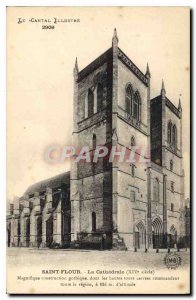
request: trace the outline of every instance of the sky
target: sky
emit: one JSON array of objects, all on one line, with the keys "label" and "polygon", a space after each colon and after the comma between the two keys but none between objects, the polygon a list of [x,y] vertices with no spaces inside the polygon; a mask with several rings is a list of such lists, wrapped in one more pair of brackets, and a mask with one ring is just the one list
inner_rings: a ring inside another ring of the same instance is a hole
[{"label": "sky", "polygon": [[[22,196],[28,186],[36,182],[56,175],[70,169],[69,160],[62,164],[48,164],[44,159],[45,150],[51,145],[68,145],[72,143],[73,87],[73,69],[76,56],[80,70],[101,54],[111,46],[113,31],[116,26],[119,40],[119,46],[138,67],[145,73],[147,61],[149,65],[151,74],[151,98],[157,96],[160,92],[162,79],[164,79],[167,96],[177,107],[180,94],[183,113],[183,152],[186,181],[185,186],[185,198],[189,197],[189,157],[190,151],[189,147],[190,139],[190,67],[189,12],[188,8],[172,7],[151,7],[145,8],[129,7],[79,7],[15,7],[7,9],[7,197],[10,202],[15,196]],[[59,20],[79,18],[81,22],[60,22],[53,24],[54,17]],[[50,19],[52,23],[29,22],[33,19]],[[42,25],[54,25],[55,29],[42,29]],[[18,18],[26,19],[24,23],[18,24]]]}]

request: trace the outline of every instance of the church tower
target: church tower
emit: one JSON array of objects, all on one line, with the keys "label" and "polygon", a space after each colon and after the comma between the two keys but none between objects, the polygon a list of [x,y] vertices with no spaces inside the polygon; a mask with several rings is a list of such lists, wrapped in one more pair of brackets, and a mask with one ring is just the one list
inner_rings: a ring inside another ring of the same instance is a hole
[{"label": "church tower", "polygon": [[[163,231],[164,234],[168,234],[173,239],[178,235],[182,235],[182,213],[184,193],[184,179],[182,157],[182,110],[180,100],[177,108],[167,97],[164,81],[162,81],[160,95],[151,100],[151,159],[153,168],[158,171],[154,172],[154,176],[152,184],[152,191],[154,198],[151,203],[157,208],[152,211],[152,217],[157,213],[162,221]],[[159,191],[160,200],[156,200],[157,190]],[[158,172],[162,174],[162,176],[158,175]],[[157,183],[157,189],[156,186],[156,181]]]},{"label": "church tower", "polygon": [[[80,150],[84,145],[89,147],[92,154],[97,145],[106,145],[110,150],[113,146],[120,151],[124,148],[126,154],[130,155],[132,148],[136,149],[135,161],[131,162],[115,159],[109,163],[108,157],[99,159],[97,163],[72,161],[71,182],[72,241],[80,239],[90,241],[100,236],[104,237],[106,248],[130,248],[139,243],[142,247],[146,246],[145,230],[147,222],[146,204],[147,200],[147,188],[146,163],[138,161],[141,156],[149,161],[150,137],[150,71],[148,65],[145,74],[138,68],[118,46],[118,36],[115,28],[112,40],[112,47],[82,70],[79,73],[77,61],[74,70],[74,122],[73,143]],[[117,152],[114,157],[120,157]],[[142,238],[137,235],[140,231]]]},{"label": "church tower", "polygon": [[[77,241],[91,246],[101,241],[105,248],[122,249],[146,249],[150,247],[159,248],[165,246],[165,237],[171,236],[171,240],[175,242],[175,237],[181,233],[181,221],[184,192],[183,188],[182,155],[182,109],[180,101],[177,109],[166,96],[166,89],[163,81],[160,94],[151,100],[150,91],[151,75],[148,63],[144,74],[119,47],[119,40],[115,28],[112,40],[112,46],[104,53],[79,72],[77,59],[74,68],[74,120],[73,143],[79,153],[83,147],[90,150],[89,161],[78,160],[77,152],[72,164],[71,171],[71,239],[73,243]],[[97,146],[106,146],[109,151],[115,149],[111,160],[108,156],[99,158],[96,162],[92,160],[96,151]]]},{"label": "church tower", "polygon": [[90,150],[90,161],[73,161],[71,169],[71,241],[82,240],[86,240],[90,243],[103,237],[105,242],[105,247],[111,248],[112,242],[112,164],[105,158],[100,158],[96,163],[92,161],[96,147],[104,145],[111,149],[112,139],[112,112],[113,86],[114,77],[113,74],[113,58],[116,54],[113,45],[112,47],[79,72],[77,62],[77,60],[74,69],[74,120],[73,143],[79,153],[84,146]]}]

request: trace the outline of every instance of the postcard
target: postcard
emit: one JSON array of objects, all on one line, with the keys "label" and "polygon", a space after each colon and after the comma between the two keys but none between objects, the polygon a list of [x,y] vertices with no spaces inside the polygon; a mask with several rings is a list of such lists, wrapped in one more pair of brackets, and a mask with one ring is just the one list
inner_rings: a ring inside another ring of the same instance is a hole
[{"label": "postcard", "polygon": [[7,204],[6,219],[7,245],[7,294],[190,294],[190,251],[191,247],[190,230],[190,40],[190,7],[35,7],[7,7]]}]

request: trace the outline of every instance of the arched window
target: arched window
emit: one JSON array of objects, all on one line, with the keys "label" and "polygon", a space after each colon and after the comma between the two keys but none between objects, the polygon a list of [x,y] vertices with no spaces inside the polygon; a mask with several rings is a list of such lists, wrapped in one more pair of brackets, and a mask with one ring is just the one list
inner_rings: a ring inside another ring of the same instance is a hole
[{"label": "arched window", "polygon": [[131,109],[132,105],[132,88],[130,84],[126,87],[126,91],[125,104],[125,111],[129,114],[131,115],[132,111]]},{"label": "arched window", "polygon": [[170,171],[173,171],[173,160],[170,160]]},{"label": "arched window", "polygon": [[153,186],[153,197],[154,201],[160,202],[159,201],[159,182],[158,178],[155,178]]},{"label": "arched window", "polygon": [[91,89],[89,89],[88,92],[88,117],[92,116],[94,113],[94,95]]},{"label": "arched window", "polygon": [[140,115],[141,105],[141,101],[140,96],[138,92],[137,91],[134,95],[133,104],[133,114],[134,120],[135,118],[138,122],[140,119]]},{"label": "arched window", "polygon": [[92,144],[94,150],[96,147],[96,136],[97,135],[93,134],[93,137]]},{"label": "arched window", "polygon": [[99,83],[97,87],[97,112],[101,111],[103,108],[103,88],[102,84]]},{"label": "arched window", "polygon": [[96,213],[94,212],[92,212],[92,232],[96,232]]},{"label": "arched window", "polygon": [[168,124],[167,132],[167,136],[168,144],[171,144],[172,138],[171,137],[172,125],[171,120]]},{"label": "arched window", "polygon": [[131,147],[134,147],[136,145],[135,138],[133,135],[131,138]]},{"label": "arched window", "polygon": [[177,130],[175,125],[173,125],[172,132],[172,145],[176,150],[177,146]]}]

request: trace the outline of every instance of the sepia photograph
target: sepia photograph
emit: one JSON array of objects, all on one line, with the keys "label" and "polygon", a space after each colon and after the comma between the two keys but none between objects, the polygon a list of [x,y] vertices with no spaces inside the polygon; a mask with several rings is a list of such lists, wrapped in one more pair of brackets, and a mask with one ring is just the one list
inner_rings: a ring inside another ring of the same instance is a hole
[{"label": "sepia photograph", "polygon": [[190,7],[128,7],[124,6],[102,7],[44,7],[7,7],[7,84],[6,88],[7,106],[7,180],[6,225],[7,294],[176,294],[190,294],[191,203],[190,192]]}]

